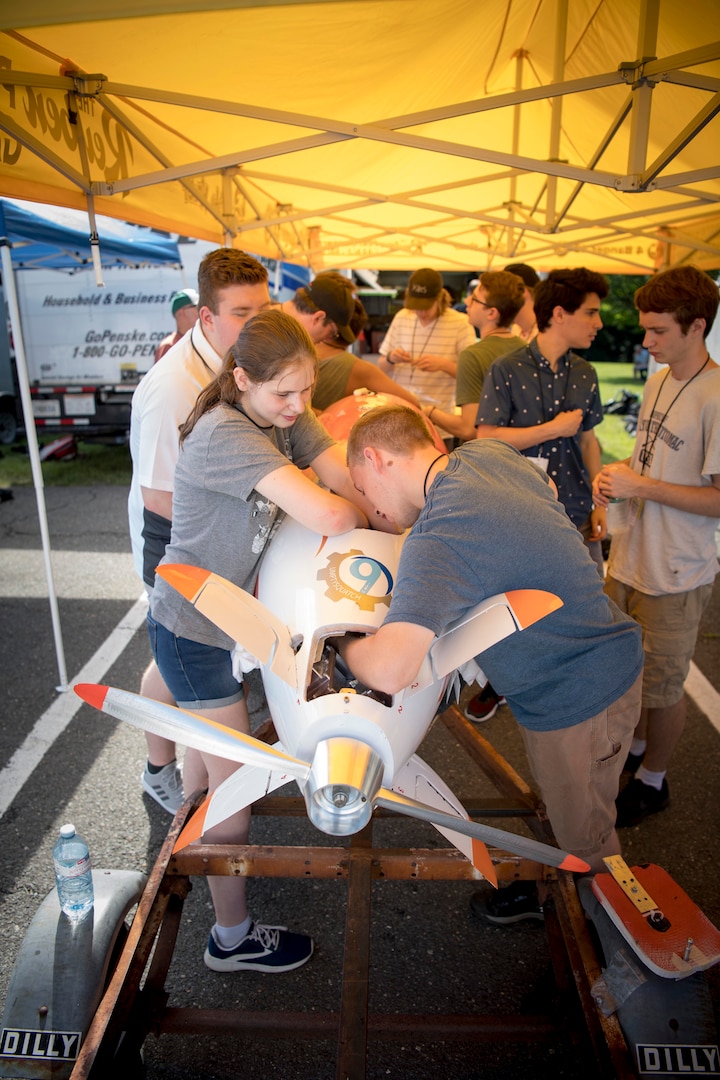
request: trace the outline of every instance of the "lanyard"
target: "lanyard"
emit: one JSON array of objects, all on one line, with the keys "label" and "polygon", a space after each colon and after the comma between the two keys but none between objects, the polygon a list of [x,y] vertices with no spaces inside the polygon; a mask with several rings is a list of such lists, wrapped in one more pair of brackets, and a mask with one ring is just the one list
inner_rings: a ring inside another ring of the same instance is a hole
[{"label": "lanyard", "polygon": [[236,402],[233,407],[247,419],[260,431],[270,438],[269,432],[275,431],[276,445],[279,450],[283,453],[283,448],[277,444],[282,441],[284,449],[284,454],[289,461],[294,464],[292,445],[290,438],[288,429],[279,428],[274,425],[259,425],[244,409],[241,402]]},{"label": "lanyard", "polygon": [[[663,427],[672,408],[682,393],[705,368],[710,359],[709,354],[701,367],[688,381],[683,384],[668,406],[663,416],[657,423],[650,442],[646,439],[645,444],[638,454],[641,465],[641,475],[644,475],[645,468],[651,464],[655,445],[659,434]],[[665,384],[671,373],[668,368],[659,388],[655,401],[649,416],[649,424],[651,423]]]},{"label": "lanyard", "polygon": [[212,369],[203,356],[195,344],[193,335],[194,333],[195,326],[192,326],[190,333],[190,337],[192,349],[199,358],[212,377],[215,378],[216,374]]},{"label": "lanyard", "polygon": [[[439,316],[436,316],[433,322],[430,330],[420,350],[420,356],[424,355],[424,353],[433,334],[438,322]],[[415,323],[413,328],[413,332],[411,346],[411,354],[413,361],[416,359],[415,354],[415,337],[418,326],[420,324],[418,316],[416,315]]]}]

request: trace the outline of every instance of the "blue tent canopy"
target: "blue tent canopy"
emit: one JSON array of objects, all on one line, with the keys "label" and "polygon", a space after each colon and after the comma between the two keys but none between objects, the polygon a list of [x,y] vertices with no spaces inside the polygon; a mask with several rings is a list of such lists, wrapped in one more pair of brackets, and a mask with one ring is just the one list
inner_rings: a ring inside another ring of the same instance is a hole
[{"label": "blue tent canopy", "polygon": [[[87,217],[77,211],[79,220],[85,219],[85,228],[70,226],[32,212],[19,203],[0,198],[0,243],[7,241],[10,247],[13,267],[17,269],[24,268],[83,269],[93,265]],[[140,227],[104,219],[98,222],[99,248],[103,267],[180,264],[181,259],[176,242]]]},{"label": "blue tent canopy", "polygon": [[280,265],[281,267],[281,286],[295,292],[298,288],[307,286],[314,275],[311,268],[283,261]]}]

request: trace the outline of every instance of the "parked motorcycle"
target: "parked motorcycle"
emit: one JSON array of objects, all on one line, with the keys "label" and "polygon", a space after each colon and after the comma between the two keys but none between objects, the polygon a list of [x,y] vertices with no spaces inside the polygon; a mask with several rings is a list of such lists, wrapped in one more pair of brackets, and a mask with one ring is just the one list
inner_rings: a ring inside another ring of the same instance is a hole
[{"label": "parked motorcycle", "polygon": [[634,436],[637,430],[637,422],[640,406],[640,395],[622,388],[618,395],[605,403],[603,410],[604,415],[619,415],[627,417],[624,425],[627,432]]}]

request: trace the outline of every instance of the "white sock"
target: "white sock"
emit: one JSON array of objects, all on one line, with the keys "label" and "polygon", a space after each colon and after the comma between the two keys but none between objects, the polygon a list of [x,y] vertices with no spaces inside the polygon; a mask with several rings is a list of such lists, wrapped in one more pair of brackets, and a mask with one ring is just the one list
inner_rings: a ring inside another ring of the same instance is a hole
[{"label": "white sock", "polygon": [[635,774],[635,778],[639,780],[643,783],[660,791],[662,787],[663,781],[666,775],[666,771],[658,772],[652,772],[641,765]]},{"label": "white sock", "polygon": [[645,753],[647,746],[647,740],[637,738],[633,738],[630,747],[629,752],[635,756],[641,757]]},{"label": "white sock", "polygon": [[245,920],[240,924],[230,927],[225,927],[220,925],[216,922],[214,928],[215,937],[219,945],[225,950],[230,950],[237,946],[247,935],[252,924],[251,916],[247,916]]}]

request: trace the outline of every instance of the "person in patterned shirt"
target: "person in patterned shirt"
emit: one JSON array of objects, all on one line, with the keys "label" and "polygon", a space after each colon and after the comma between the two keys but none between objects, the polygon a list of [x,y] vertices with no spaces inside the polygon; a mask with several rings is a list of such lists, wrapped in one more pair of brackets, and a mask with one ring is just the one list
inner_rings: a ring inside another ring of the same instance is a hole
[{"label": "person in patterned shirt", "polygon": [[610,291],[604,276],[583,268],[553,271],[535,288],[534,304],[539,334],[529,343],[495,361],[485,377],[477,418],[477,438],[496,438],[509,443],[545,470],[557,486],[558,496],[571,520],[580,531],[601,575],[603,568],[601,543],[607,532],[605,508],[593,506],[592,483],[601,467],[600,447],[594,429],[603,419],[596,372],[590,364],[570,350],[589,347],[601,327],[600,302]]},{"label": "person in patterned shirt", "polygon": [[[448,293],[444,290],[442,276],[436,270],[425,268],[417,270],[410,276],[404,298],[404,307],[394,317],[379,350],[380,354],[379,367],[402,387],[417,396],[423,405],[434,406],[447,413],[453,413],[454,405],[458,355],[476,341],[475,333],[466,316],[451,307]],[[442,439],[452,440],[453,434],[438,424]]]}]

